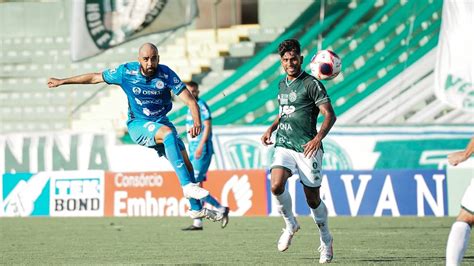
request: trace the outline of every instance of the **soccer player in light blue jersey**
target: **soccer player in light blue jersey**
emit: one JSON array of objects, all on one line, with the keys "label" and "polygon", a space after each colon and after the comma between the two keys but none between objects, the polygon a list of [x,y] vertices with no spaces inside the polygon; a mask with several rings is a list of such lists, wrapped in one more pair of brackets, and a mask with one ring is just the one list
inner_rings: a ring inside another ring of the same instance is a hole
[{"label": "soccer player in light blue jersey", "polygon": [[[189,133],[187,136],[189,147],[189,152],[190,160],[194,170],[194,175],[196,180],[202,187],[202,182],[206,181],[207,176],[206,176],[211,162],[214,151],[213,150],[212,135],[211,112],[205,101],[199,98],[199,87],[197,83],[193,81],[186,83],[187,88],[197,101],[200,111],[202,126],[202,133],[198,136],[194,138]],[[188,231],[203,230],[202,218],[197,218],[193,220],[193,224],[183,229],[183,230]],[[188,109],[186,120],[186,125],[188,132],[194,125],[191,109]]]},{"label": "soccer player in light blue jersey", "polygon": [[[191,111],[193,123],[189,130],[189,134],[193,137],[197,137],[201,132],[202,127],[199,108],[195,99],[174,71],[168,67],[159,63],[159,55],[157,47],[150,43],[145,43],[140,47],[139,52],[138,62],[131,62],[123,64],[113,69],[107,69],[101,73],[90,73],[62,79],[48,78],[48,88],[69,84],[95,84],[104,82],[120,86],[127,96],[129,108],[127,126],[131,138],[136,143],[156,150],[159,156],[165,156],[173,166],[183,190],[184,196],[190,200],[190,218],[207,218],[213,221],[220,221],[223,229],[227,224],[229,208],[223,206],[206,190],[199,186],[194,177],[193,170],[183,142],[178,136],[176,129],[166,115],[172,109],[171,92],[176,95],[188,106]],[[215,207],[217,211],[203,208],[201,200],[205,201]]]}]

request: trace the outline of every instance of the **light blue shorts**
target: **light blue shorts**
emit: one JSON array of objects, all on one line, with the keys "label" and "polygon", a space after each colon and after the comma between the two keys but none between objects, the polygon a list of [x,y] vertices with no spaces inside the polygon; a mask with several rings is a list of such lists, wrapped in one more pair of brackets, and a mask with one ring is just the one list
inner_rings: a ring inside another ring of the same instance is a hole
[{"label": "light blue shorts", "polygon": [[155,141],[155,136],[157,132],[162,126],[166,126],[172,129],[173,134],[175,134],[178,141],[178,145],[181,151],[185,149],[185,146],[182,140],[180,139],[174,126],[166,116],[155,121],[151,121],[138,119],[129,120],[127,123],[129,134],[132,140],[136,143],[142,146],[155,149],[159,156],[166,156],[164,146],[162,143],[157,144]]},{"label": "light blue shorts", "polygon": [[211,162],[214,151],[213,150],[213,146],[212,141],[208,141],[204,147],[203,146],[203,151],[201,157],[197,160],[194,156],[196,148],[197,147],[191,147],[189,152],[190,160],[193,166],[194,171],[194,175],[197,182],[201,182],[206,181],[207,177],[207,173]]}]

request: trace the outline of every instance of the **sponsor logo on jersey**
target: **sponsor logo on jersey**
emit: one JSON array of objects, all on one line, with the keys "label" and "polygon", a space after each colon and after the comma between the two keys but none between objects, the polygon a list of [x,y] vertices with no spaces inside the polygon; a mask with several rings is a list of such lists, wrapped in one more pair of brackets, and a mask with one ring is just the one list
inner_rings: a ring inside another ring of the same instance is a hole
[{"label": "sponsor logo on jersey", "polygon": [[141,89],[138,87],[133,87],[132,90],[134,94],[139,95],[141,93]]},{"label": "sponsor logo on jersey", "polygon": [[281,123],[278,125],[278,129],[280,129],[286,131],[292,131],[293,129],[292,130],[291,124],[287,123]]},{"label": "sponsor logo on jersey", "polygon": [[146,116],[150,116],[151,114],[150,110],[147,108],[143,108],[143,112]]},{"label": "sponsor logo on jersey", "polygon": [[144,95],[160,95],[161,93],[161,91],[149,90],[143,90],[142,93]]},{"label": "sponsor logo on jersey", "polygon": [[[126,74],[131,75],[137,75],[138,73],[138,71],[136,70],[126,70]],[[138,80],[133,80],[132,83],[137,83],[140,81]]]},{"label": "sponsor logo on jersey", "polygon": [[283,114],[288,115],[289,115],[295,112],[296,108],[293,106],[283,106],[282,111]]},{"label": "sponsor logo on jersey", "polygon": [[281,105],[289,104],[288,103],[288,94],[283,94],[279,95],[280,106]]},{"label": "sponsor logo on jersey", "polygon": [[180,83],[180,80],[176,77],[174,77],[173,80],[174,83],[176,84]]},{"label": "sponsor logo on jersey", "polygon": [[163,100],[161,99],[145,100],[147,99],[143,100],[143,99],[141,100],[137,98],[135,98],[136,103],[141,106],[143,105],[150,104],[162,104]]},{"label": "sponsor logo on jersey", "polygon": [[160,114],[164,109],[165,111],[165,107],[163,107],[159,109],[158,110],[153,112],[151,111],[147,108],[143,108],[143,114],[145,114],[147,116],[154,116]]}]

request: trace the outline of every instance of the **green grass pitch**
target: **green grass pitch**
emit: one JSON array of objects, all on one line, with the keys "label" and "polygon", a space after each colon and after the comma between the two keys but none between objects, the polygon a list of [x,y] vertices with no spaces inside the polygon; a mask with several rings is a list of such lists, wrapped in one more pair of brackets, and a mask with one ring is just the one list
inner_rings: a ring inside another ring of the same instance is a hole
[{"label": "green grass pitch", "polygon": [[[185,232],[180,230],[192,221],[188,218],[142,218],[0,218],[0,264],[243,264],[248,265],[252,264],[295,265],[318,263],[319,256],[316,251],[319,241],[319,235],[315,224],[310,217],[298,217],[301,229],[294,237],[292,245],[286,252],[281,253],[275,248],[284,221],[279,217],[232,217],[227,228],[221,229],[219,224],[206,221],[204,231]],[[376,218],[372,217],[330,217],[330,225],[334,238],[334,263],[342,265],[372,265],[376,264],[407,265],[443,265],[446,241],[454,217],[445,217],[441,218],[429,217]],[[470,242],[464,261],[465,265],[474,264],[474,240]]]}]

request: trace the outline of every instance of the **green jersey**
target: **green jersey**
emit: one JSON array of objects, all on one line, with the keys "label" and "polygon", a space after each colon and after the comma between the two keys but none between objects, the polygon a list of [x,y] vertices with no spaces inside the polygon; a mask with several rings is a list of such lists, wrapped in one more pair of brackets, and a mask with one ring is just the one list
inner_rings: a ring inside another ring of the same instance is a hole
[{"label": "green jersey", "polygon": [[279,88],[278,99],[280,107],[280,117],[277,130],[275,147],[281,147],[293,150],[297,152],[303,152],[304,148],[302,146],[315,137],[317,133],[316,123],[319,112],[318,106],[322,104],[330,101],[324,86],[314,77],[303,71],[296,79],[290,81],[285,77],[279,84]]}]

